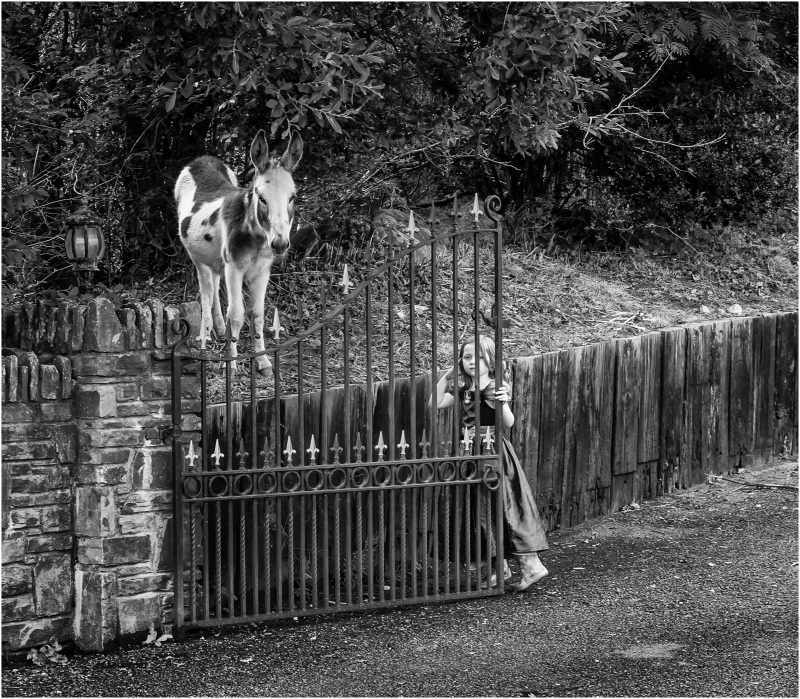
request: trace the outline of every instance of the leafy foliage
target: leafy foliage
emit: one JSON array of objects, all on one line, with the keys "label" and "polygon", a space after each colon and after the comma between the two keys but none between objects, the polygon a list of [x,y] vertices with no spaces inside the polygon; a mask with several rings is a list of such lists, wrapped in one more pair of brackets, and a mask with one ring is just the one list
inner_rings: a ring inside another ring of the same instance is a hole
[{"label": "leafy foliage", "polygon": [[28,652],[27,657],[36,666],[42,668],[51,666],[53,664],[63,665],[67,663],[67,657],[61,653],[62,647],[58,642],[54,635],[48,644],[44,644],[40,649],[33,648]]},{"label": "leafy foliage", "polygon": [[184,252],[176,244],[172,181],[190,157],[206,152],[225,157],[247,180],[249,142],[258,128],[267,128],[275,142],[300,129],[307,145],[301,172],[300,226],[314,225],[340,246],[365,240],[365,216],[370,204],[407,208],[451,195],[454,190],[501,193],[511,234],[532,246],[537,238],[579,240],[613,246],[668,235],[673,243],[728,220],[749,220],[775,208],[793,215],[797,17],[791,5],[755,3],[124,3],[17,3],[2,6],[4,286],[22,294],[71,283],[61,241],[64,218],[77,208],[82,193],[105,222],[108,254],[103,274],[106,287],[131,284],[189,268]]}]

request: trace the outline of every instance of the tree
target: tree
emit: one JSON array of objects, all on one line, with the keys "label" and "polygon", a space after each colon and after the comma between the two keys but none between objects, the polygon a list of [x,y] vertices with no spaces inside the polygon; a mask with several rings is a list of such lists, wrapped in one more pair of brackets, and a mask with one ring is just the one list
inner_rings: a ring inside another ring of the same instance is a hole
[{"label": "tree", "polygon": [[[409,206],[464,190],[501,193],[510,226],[619,244],[630,240],[630,221],[680,228],[684,236],[704,221],[753,216],[792,196],[790,153],[794,142],[797,26],[795,7],[780,3],[191,3],[20,3],[2,5],[4,284],[20,287],[53,284],[66,265],[60,249],[61,221],[77,207],[81,191],[105,218],[111,253],[107,276],[114,281],[141,280],[187,262],[176,241],[172,181],[189,158],[204,152],[221,155],[247,179],[247,148],[254,132],[265,127],[276,140],[300,129],[307,145],[300,177],[305,220],[332,216],[343,223],[366,209],[366,200],[393,201]],[[768,153],[757,136],[767,125],[776,133]],[[754,177],[766,185],[754,198],[743,184]],[[721,162],[729,177],[714,179]]]}]

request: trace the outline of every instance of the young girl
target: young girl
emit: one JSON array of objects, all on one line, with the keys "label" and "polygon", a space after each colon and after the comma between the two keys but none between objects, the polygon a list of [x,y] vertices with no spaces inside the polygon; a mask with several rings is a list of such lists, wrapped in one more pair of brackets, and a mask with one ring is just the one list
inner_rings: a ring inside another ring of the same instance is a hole
[{"label": "young girl", "polygon": [[[495,427],[495,404],[498,400],[502,406],[502,421],[505,428],[513,427],[515,419],[509,405],[511,388],[501,382],[497,387],[495,383],[495,345],[492,339],[480,335],[476,353],[474,338],[468,340],[460,346],[457,380],[453,376],[454,370],[450,369],[438,382],[434,396],[438,409],[452,406],[456,399],[452,386],[457,385],[457,398],[461,404],[462,427],[475,427],[475,388],[480,388],[480,423],[482,433],[486,426]],[[546,537],[530,487],[509,439],[502,435],[504,474],[502,497],[507,538],[523,572],[521,581],[510,586],[516,591],[525,590],[549,573],[539,559],[538,552],[548,549]],[[492,584],[496,583],[496,573],[492,573]]]}]

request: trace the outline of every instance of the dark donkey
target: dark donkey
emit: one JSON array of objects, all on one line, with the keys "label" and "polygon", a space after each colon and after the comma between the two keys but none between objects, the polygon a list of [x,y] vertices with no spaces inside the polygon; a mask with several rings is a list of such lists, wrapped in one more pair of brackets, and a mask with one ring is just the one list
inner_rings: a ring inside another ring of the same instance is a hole
[{"label": "dark donkey", "polygon": [[[280,158],[270,156],[263,129],[254,138],[249,152],[256,173],[250,188],[239,188],[234,172],[218,158],[211,156],[198,157],[182,170],[174,189],[178,212],[180,237],[197,269],[201,297],[202,317],[200,332],[201,347],[205,348],[212,322],[216,333],[221,336],[226,331],[219,300],[219,280],[224,269],[228,301],[227,315],[231,336],[230,354],[237,357],[237,341],[244,321],[243,282],[247,283],[250,293],[249,322],[256,352],[263,351],[264,300],[273,260],[287,251],[294,210],[295,188],[292,173],[302,156],[303,143],[299,134],[294,134],[286,150]],[[271,365],[265,354],[257,358],[258,372],[268,374]]]}]

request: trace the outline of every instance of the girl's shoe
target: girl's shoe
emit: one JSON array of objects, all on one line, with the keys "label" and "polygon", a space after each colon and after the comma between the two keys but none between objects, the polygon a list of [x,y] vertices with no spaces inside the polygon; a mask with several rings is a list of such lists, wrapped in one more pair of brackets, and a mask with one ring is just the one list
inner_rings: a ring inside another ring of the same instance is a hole
[{"label": "girl's shoe", "polygon": [[517,558],[521,566],[522,578],[518,583],[510,584],[511,589],[517,592],[523,591],[527,589],[532,585],[547,576],[549,572],[541,562],[537,554],[517,555]]},{"label": "girl's shoe", "polygon": [[[488,585],[484,579],[481,583],[481,588],[486,590],[489,586],[494,587],[497,585],[497,571],[493,567],[491,575],[490,585]],[[510,568],[506,559],[504,559],[504,580],[511,579],[512,575]]]}]

